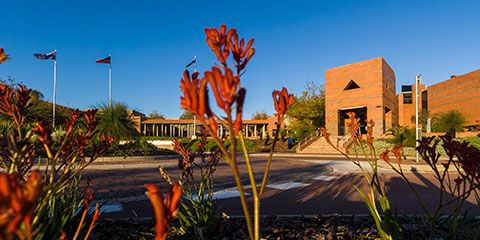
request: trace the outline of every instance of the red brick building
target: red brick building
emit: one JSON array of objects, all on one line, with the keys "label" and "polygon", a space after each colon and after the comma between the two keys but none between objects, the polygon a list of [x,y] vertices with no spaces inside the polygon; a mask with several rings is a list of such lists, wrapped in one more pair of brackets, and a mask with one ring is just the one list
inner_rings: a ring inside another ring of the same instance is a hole
[{"label": "red brick building", "polygon": [[[351,111],[355,112],[363,124],[371,118],[376,122],[375,135],[380,135],[390,128],[397,125],[412,127],[416,126],[413,120],[415,115],[416,93],[415,85],[403,85],[401,93],[396,96],[396,82],[394,72],[383,57],[372,59],[333,68],[326,70],[325,88],[326,106],[326,126],[333,135],[341,136],[345,134],[345,125],[346,113]],[[459,110],[466,118],[466,127],[480,126],[480,69],[463,75],[453,76],[449,79],[428,87],[424,84],[420,84],[419,95],[419,116],[423,111],[428,112],[430,117],[451,110]]]},{"label": "red brick building", "polygon": [[347,112],[353,111],[361,119],[360,124],[365,126],[367,120],[373,119],[375,122],[374,134],[378,136],[384,133],[388,129],[398,124],[396,88],[396,81],[394,72],[382,56],[381,57],[333,68],[326,70],[325,87],[326,109],[326,127],[332,135],[341,136],[347,133],[346,126]]},{"label": "red brick building", "polygon": [[[396,81],[394,71],[383,58],[380,57],[333,68],[326,70],[325,85],[325,100],[326,127],[332,135],[341,141],[346,141],[341,137],[347,134],[346,123],[346,113],[353,111],[361,120],[361,124],[365,125],[366,121],[371,119],[375,121],[374,135],[380,136],[388,129],[397,125],[415,127],[415,122],[411,120],[415,113],[415,103],[416,85],[403,85],[401,93],[396,96]],[[480,126],[480,69],[460,76],[453,76],[448,80],[433,85],[427,88],[424,83],[420,85],[419,94],[419,115],[423,111],[429,112],[430,116],[451,110],[457,110],[463,113],[467,119],[466,126],[471,128]],[[318,136],[309,138],[297,147],[297,152],[304,153],[335,152],[323,138]]]},{"label": "red brick building", "polygon": [[477,70],[463,75],[453,76],[449,79],[428,87],[427,91],[428,93],[428,109],[430,116],[451,110],[459,110],[466,118],[466,127],[479,126],[480,124],[480,70]]},{"label": "red brick building", "polygon": [[[415,115],[416,103],[416,85],[415,84],[411,85],[402,85],[402,92],[397,95],[398,109],[399,125],[404,126],[411,127],[415,127],[415,120],[412,121],[412,117],[414,119]],[[427,102],[427,93],[425,84],[420,84],[419,93],[419,113],[421,113],[423,109],[428,109]]]}]

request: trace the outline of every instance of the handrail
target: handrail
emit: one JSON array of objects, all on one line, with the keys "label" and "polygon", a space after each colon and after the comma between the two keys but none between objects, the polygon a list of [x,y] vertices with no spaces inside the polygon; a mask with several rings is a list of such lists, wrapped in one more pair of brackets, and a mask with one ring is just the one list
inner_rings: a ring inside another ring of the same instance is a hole
[{"label": "handrail", "polygon": [[298,148],[300,151],[304,149],[318,139],[322,136],[322,132],[321,132],[320,128],[308,136],[298,144]]}]

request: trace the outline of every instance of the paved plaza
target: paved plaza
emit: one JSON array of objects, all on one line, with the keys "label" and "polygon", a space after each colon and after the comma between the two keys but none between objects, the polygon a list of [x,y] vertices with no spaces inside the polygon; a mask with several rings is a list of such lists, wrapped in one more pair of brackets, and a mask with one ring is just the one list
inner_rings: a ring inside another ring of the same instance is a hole
[{"label": "paved plaza", "polygon": [[[321,155],[277,154],[272,164],[270,180],[261,203],[262,215],[307,215],[330,214],[368,214],[367,209],[352,185],[356,184],[366,191],[366,185],[357,166],[338,155]],[[153,217],[153,213],[143,187],[144,183],[157,183],[165,190],[169,187],[159,174],[158,168],[161,164],[174,179],[178,178],[177,161],[176,157],[136,157],[124,159],[101,159],[89,167],[85,172],[85,176],[93,178],[97,192],[96,198],[101,202],[105,203],[103,210],[106,212],[103,217]],[[229,215],[242,215],[242,210],[229,166],[221,161],[215,174],[215,190],[214,197],[219,207]],[[415,198],[411,190],[396,173],[389,169],[386,164],[380,164],[380,172],[385,180],[391,200],[398,208],[400,212],[405,214],[418,213],[419,209]],[[418,164],[407,164],[403,166],[407,173],[408,177],[424,200],[431,208],[438,200],[438,189],[435,178],[426,165]],[[266,163],[267,155],[263,154],[253,154],[252,159],[256,176],[259,182]],[[240,158],[242,178],[247,189],[249,184],[243,159]],[[473,203],[473,197],[466,205],[466,210],[478,212],[479,210]]]}]

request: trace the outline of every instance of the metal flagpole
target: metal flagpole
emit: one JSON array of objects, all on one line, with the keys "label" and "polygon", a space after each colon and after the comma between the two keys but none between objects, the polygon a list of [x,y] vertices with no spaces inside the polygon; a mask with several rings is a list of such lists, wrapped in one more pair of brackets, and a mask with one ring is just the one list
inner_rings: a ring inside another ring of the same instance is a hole
[{"label": "metal flagpole", "polygon": [[111,55],[109,55],[110,59],[109,68],[109,106],[113,105],[112,104],[112,69],[111,65],[112,67],[111,60]]},{"label": "metal flagpole", "polygon": [[[193,135],[195,139],[196,137],[196,117],[194,114],[194,127],[193,131],[194,129],[194,133]],[[194,73],[197,72],[197,68],[196,55],[194,55]]]},{"label": "metal flagpole", "polygon": [[[416,86],[415,95],[415,108],[416,110],[415,115],[415,119],[416,129],[415,127],[416,133],[415,137],[416,141],[416,146],[417,148],[419,144],[418,141],[420,136],[419,127],[419,90],[421,78],[421,75],[417,75],[416,78],[416,83],[415,88]],[[417,150],[416,152],[416,162],[420,161],[419,160],[419,154]]]},{"label": "metal flagpole", "polygon": [[[55,124],[56,106],[56,80],[57,76],[56,71],[56,57],[55,55],[54,64],[54,73],[53,90],[53,108],[52,113],[53,111],[52,129],[54,132]],[[56,49],[55,52],[54,50],[55,54],[56,54]]]}]

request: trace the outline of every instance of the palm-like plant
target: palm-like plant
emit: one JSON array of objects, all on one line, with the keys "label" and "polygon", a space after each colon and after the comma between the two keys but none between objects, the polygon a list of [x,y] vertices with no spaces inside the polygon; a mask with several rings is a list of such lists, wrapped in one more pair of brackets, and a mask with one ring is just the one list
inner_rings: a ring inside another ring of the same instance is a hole
[{"label": "palm-like plant", "polygon": [[458,131],[462,131],[464,125],[466,121],[464,115],[460,112],[456,110],[450,110],[450,111],[442,113],[439,115],[437,121],[436,125],[437,125],[439,130],[442,131],[446,131],[448,135],[449,135],[454,138],[455,138],[457,130]]},{"label": "palm-like plant", "polygon": [[40,91],[33,89],[32,90],[30,93],[31,101],[36,102],[34,103],[38,102],[44,98],[43,92],[42,94]]},{"label": "palm-like plant", "polygon": [[130,139],[137,135],[134,125],[128,113],[126,104],[120,103],[114,103],[110,106],[107,104],[103,103],[96,106],[99,109],[98,114],[99,118],[97,128],[98,132],[98,136],[102,136],[104,134],[107,136],[113,136],[116,140],[125,139]]}]

